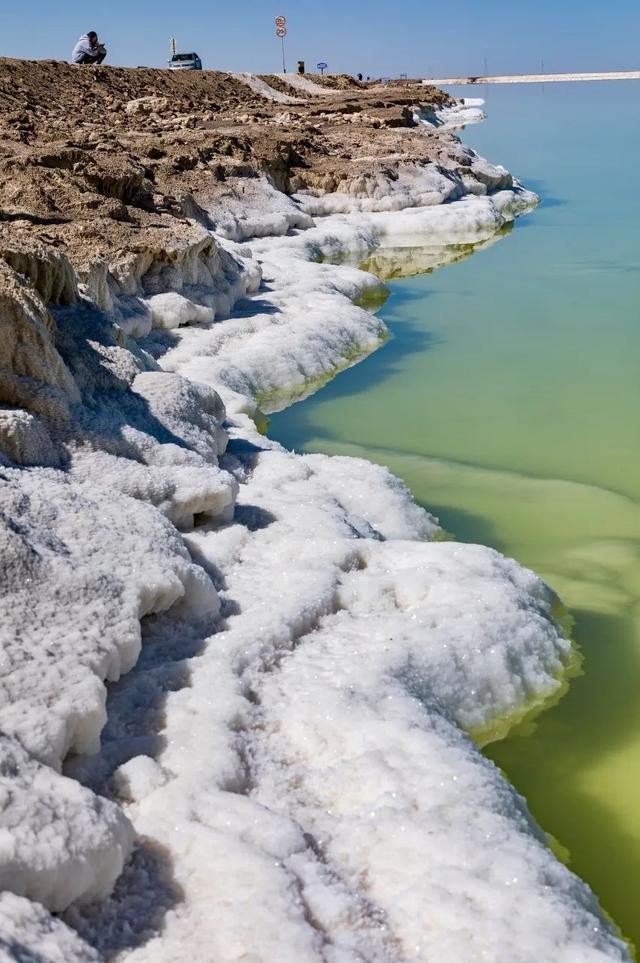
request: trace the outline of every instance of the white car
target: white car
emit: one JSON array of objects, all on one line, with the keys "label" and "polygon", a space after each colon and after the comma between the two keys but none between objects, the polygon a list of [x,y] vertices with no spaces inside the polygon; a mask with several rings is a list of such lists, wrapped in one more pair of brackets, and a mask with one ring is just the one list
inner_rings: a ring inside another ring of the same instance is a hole
[{"label": "white car", "polygon": [[190,53],[178,53],[174,54],[169,62],[169,69],[174,70],[202,70],[202,61],[195,51]]}]

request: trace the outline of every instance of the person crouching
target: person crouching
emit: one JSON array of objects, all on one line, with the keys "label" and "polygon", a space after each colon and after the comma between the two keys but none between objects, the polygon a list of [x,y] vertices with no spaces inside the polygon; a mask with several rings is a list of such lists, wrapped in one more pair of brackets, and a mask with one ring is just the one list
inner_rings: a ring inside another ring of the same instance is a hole
[{"label": "person crouching", "polygon": [[76,64],[101,64],[105,58],[107,52],[105,46],[98,41],[98,37],[96,31],[90,31],[80,38],[73,49],[72,58],[72,62]]}]

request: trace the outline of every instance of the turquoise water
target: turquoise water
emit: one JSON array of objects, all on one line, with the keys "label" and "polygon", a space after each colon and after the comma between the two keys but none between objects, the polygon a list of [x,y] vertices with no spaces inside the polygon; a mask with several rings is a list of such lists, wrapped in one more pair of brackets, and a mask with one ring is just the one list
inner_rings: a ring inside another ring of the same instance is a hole
[{"label": "turquoise water", "polygon": [[584,672],[562,701],[531,725],[487,750],[527,799],[540,824],[567,850],[570,866],[588,881],[626,936],[640,946],[640,377],[640,259],[637,252],[640,196],[635,183],[640,147],[640,82],[488,88],[487,123],[464,130],[461,137],[494,162],[502,163],[542,196],[542,205],[488,249],[460,251],[461,261],[431,274],[390,281],[391,296],[381,312],[393,335],[389,342],[362,363],[343,373],[314,396],[273,417],[269,434],[297,450],[355,453],[388,465],[460,540],[488,543],[533,567],[555,587],[574,613],[576,637],[584,654]]}]

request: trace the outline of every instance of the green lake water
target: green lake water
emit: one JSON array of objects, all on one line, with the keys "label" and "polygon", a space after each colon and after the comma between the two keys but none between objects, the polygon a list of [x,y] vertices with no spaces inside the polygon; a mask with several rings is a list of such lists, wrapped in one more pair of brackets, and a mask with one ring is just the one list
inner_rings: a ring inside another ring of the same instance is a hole
[{"label": "green lake water", "polygon": [[537,820],[568,852],[569,865],[590,884],[626,936],[640,947],[640,258],[639,253],[640,194],[636,185],[640,144],[640,82],[488,88],[485,124],[468,128],[460,136],[492,161],[504,164],[542,197],[542,205],[494,244],[434,273],[390,281],[391,296],[380,313],[393,333],[389,342],[360,364],[344,372],[314,396],[272,417],[269,435],[298,450],[358,454],[389,466],[458,539],[491,545],[538,571],[571,608],[585,669],[558,706],[486,751],[526,797]]}]

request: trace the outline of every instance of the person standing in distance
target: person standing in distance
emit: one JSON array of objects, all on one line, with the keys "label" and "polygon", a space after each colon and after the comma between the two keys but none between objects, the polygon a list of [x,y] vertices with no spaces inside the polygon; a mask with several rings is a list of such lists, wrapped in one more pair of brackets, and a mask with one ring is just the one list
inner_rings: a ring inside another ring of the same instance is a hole
[{"label": "person standing in distance", "polygon": [[98,37],[96,31],[90,31],[80,38],[73,49],[72,58],[72,62],[76,64],[101,64],[105,58],[107,52],[105,46],[98,41]]}]

